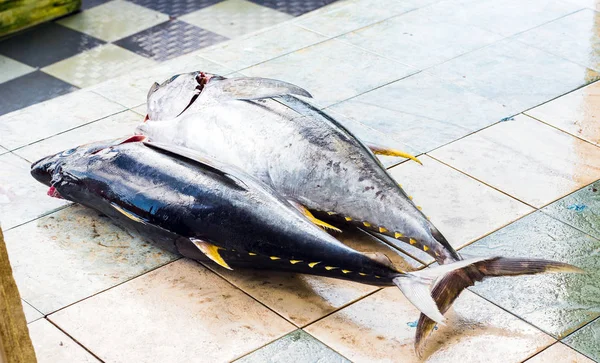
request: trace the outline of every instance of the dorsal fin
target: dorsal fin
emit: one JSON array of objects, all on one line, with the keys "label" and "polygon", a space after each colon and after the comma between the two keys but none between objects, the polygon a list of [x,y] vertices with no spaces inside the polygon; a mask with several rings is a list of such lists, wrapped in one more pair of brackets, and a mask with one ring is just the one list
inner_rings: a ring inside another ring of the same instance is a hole
[{"label": "dorsal fin", "polygon": [[221,91],[224,96],[241,100],[255,100],[275,97],[294,94],[312,98],[311,94],[307,91],[300,87],[287,82],[273,79],[254,77],[238,77],[219,80],[215,82],[208,83],[207,88],[215,87],[215,91]]},{"label": "dorsal fin", "polygon": [[198,152],[193,150],[177,146],[145,141],[144,145],[185,159],[196,163],[229,181],[229,183],[243,190],[247,191],[249,186],[242,180],[244,179],[243,172],[231,166],[226,165]]}]

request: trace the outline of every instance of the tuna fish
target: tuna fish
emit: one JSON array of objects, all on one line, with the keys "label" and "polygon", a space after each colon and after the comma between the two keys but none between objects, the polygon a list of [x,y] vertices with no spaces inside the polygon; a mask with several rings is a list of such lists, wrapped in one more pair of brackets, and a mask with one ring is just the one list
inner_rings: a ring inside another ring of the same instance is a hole
[{"label": "tuna fish", "polygon": [[[311,97],[308,92],[296,86],[281,81],[259,78],[227,78],[201,72],[176,75],[162,85],[154,84],[148,95],[148,114],[145,122],[138,129],[138,133],[148,136],[153,141],[181,146],[197,150],[240,168],[269,185],[293,203],[318,215],[342,224],[350,224],[377,234],[382,234],[421,249],[433,257],[440,264],[454,263],[463,259],[384,168],[373,153],[417,159],[403,152],[373,145],[367,146],[328,114],[292,95]],[[450,273],[439,281],[431,293],[443,314],[464,289],[487,276],[538,273],[540,266],[532,266],[524,260],[517,264],[508,263],[504,260],[488,260]],[[420,353],[424,339],[434,328],[435,322],[422,315],[417,329],[416,350]],[[324,224],[318,219],[313,217],[313,223]]]},{"label": "tuna fish", "polygon": [[[50,186],[49,194],[79,203],[95,209],[118,221],[125,219],[136,225],[136,229],[146,230],[145,235],[156,234],[177,244],[191,246],[224,268],[249,267],[287,271],[331,277],[380,286],[397,286],[413,304],[429,317],[440,323],[444,319],[430,295],[430,286],[434,280],[456,269],[484,261],[497,261],[496,257],[471,259],[414,272],[399,271],[382,254],[373,258],[349,248],[315,225],[269,187],[239,170],[225,165],[188,150],[157,144],[141,142],[144,137],[136,136],[128,139],[96,143],[65,151],[33,163],[31,173],[39,181]],[[545,265],[549,262],[539,261]]]}]

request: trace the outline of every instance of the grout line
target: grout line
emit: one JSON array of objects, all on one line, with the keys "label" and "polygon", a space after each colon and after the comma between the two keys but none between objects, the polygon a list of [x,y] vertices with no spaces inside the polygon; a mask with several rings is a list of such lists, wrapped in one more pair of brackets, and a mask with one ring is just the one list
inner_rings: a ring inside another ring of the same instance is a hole
[{"label": "grout line", "polygon": [[3,230],[5,233],[12,230],[25,225],[26,224],[27,224],[45,217],[60,211],[74,205],[74,203],[70,203],[56,208],[49,211],[44,212],[41,214],[32,219],[20,223],[16,225]]},{"label": "grout line", "polygon": [[559,340],[555,340],[555,342],[554,342],[547,347],[537,352],[532,355],[521,361],[519,362],[523,363],[527,361],[544,352],[554,346],[558,344],[561,344]]},{"label": "grout line", "polygon": [[95,358],[99,361],[103,363],[105,361],[101,359],[94,353],[84,345],[76,339],[65,330],[61,328],[61,327],[51,320],[46,318],[42,318],[44,319],[72,340],[78,345]]},{"label": "grout line", "polygon": [[596,144],[577,135],[570,133],[569,132],[540,119],[531,115],[524,113],[530,110],[528,110],[523,112],[524,115],[542,123],[555,129],[569,136],[574,137],[584,142],[592,145],[596,147],[600,147],[600,145]]}]

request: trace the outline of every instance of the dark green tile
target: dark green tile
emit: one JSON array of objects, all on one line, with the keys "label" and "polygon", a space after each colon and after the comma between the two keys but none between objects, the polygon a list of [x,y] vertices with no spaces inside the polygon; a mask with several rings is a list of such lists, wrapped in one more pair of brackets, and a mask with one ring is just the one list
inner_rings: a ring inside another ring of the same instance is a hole
[{"label": "dark green tile", "polygon": [[600,238],[600,181],[598,181],[580,190],[557,201],[542,209],[542,211],[597,238]]},{"label": "dark green tile", "polygon": [[600,363],[600,319],[596,319],[595,321],[577,331],[563,340],[563,342],[578,351],[592,359]]},{"label": "dark green tile", "polygon": [[302,330],[297,330],[289,334],[258,350],[236,361],[236,363],[256,363],[311,362],[333,363],[350,362],[346,359],[322,343],[318,340]]},{"label": "dark green tile", "polygon": [[536,212],[490,235],[460,251],[465,256],[493,256],[544,258],[570,263],[588,271],[584,274],[548,274],[542,275],[492,278],[476,285],[472,290],[494,303],[554,336],[560,339],[600,315],[600,241],[585,234],[541,212]]}]

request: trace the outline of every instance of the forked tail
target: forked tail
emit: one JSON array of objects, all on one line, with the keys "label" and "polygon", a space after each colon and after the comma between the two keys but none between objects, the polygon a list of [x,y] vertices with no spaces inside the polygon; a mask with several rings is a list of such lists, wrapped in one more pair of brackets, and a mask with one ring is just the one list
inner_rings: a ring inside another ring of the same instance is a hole
[{"label": "forked tail", "polygon": [[[542,273],[556,273],[561,272],[580,273],[585,272],[574,266],[560,262],[537,259],[495,257],[490,259],[480,260],[460,269],[454,269],[439,278],[431,292],[431,296],[436,303],[438,310],[441,314],[445,313],[464,289],[487,277],[527,275]],[[428,314],[421,314],[417,326],[415,341],[415,350],[418,356],[422,355],[426,338],[431,334],[439,317],[431,319]],[[447,265],[451,266],[456,263]]]}]

